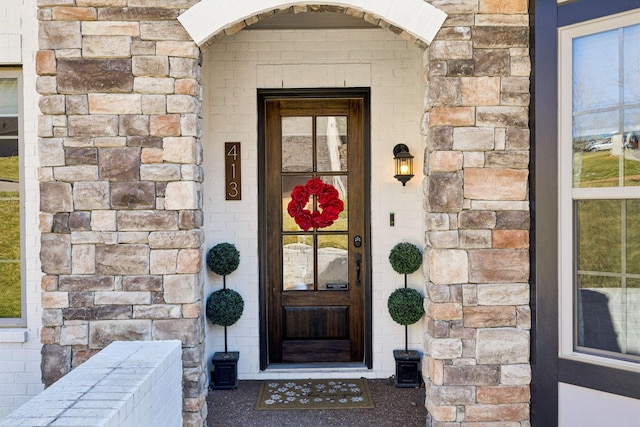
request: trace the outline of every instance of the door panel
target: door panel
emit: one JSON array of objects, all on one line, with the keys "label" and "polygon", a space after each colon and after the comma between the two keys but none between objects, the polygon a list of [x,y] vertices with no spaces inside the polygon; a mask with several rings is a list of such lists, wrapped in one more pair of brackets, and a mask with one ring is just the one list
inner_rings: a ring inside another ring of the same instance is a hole
[{"label": "door panel", "polygon": [[344,306],[326,307],[319,308],[315,307],[285,307],[285,331],[284,338],[288,339],[321,338],[348,338],[348,307]]},{"label": "door panel", "polygon": [[346,363],[351,362],[350,353],[350,340],[284,340],[282,344],[283,348],[283,363],[324,363],[329,362]]},{"label": "door panel", "polygon": [[266,216],[266,229],[263,254],[266,258],[267,335],[268,363],[365,362],[365,297],[368,241],[356,247],[354,242],[366,236],[365,211],[366,198],[364,170],[364,132],[363,99],[355,98],[269,99],[265,101],[264,155],[265,167],[265,197],[262,211]]}]

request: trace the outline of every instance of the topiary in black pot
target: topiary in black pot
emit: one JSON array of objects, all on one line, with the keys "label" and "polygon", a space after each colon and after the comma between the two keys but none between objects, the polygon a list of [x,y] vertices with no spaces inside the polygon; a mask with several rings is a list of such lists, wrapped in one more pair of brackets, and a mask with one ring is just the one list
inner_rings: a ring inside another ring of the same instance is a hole
[{"label": "topiary in black pot", "polygon": [[423,298],[417,290],[407,288],[407,275],[417,271],[422,262],[422,254],[417,246],[407,242],[402,242],[394,246],[390,252],[389,260],[394,271],[404,275],[404,288],[398,289],[389,296],[387,304],[390,315],[395,322],[405,326],[405,351],[408,351],[408,336],[407,326],[420,320],[424,313],[423,302]]},{"label": "topiary in black pot", "polygon": [[407,288],[407,275],[417,271],[422,262],[422,255],[418,247],[410,243],[405,242],[397,244],[390,252],[389,260],[394,270],[400,274],[404,274],[404,288],[396,289],[388,298],[387,305],[390,315],[395,322],[405,326],[405,351],[395,350],[393,352],[396,365],[396,373],[394,382],[396,387],[418,387],[420,383],[419,368],[420,356],[418,351],[408,351],[408,325],[418,322],[424,314],[423,297],[416,289]]},{"label": "topiary in black pot", "polygon": [[225,353],[227,353],[227,327],[236,323],[242,315],[244,307],[244,302],[242,297],[238,292],[226,288],[226,276],[236,270],[239,264],[240,258],[239,252],[233,244],[227,243],[221,243],[209,249],[206,259],[207,264],[211,270],[215,273],[223,276],[223,289],[213,292],[207,299],[205,312],[208,319],[214,324],[225,327]]},{"label": "topiary in black pot", "polygon": [[236,323],[243,313],[244,303],[242,296],[236,291],[226,288],[226,276],[236,270],[240,261],[240,254],[234,245],[229,243],[220,243],[209,250],[206,259],[206,263],[213,272],[223,276],[223,288],[210,294],[206,302],[205,313],[207,318],[214,324],[224,326],[224,335],[225,349],[224,353],[216,352],[212,359],[212,389],[233,389],[238,387],[239,382],[237,376],[237,364],[239,357],[239,352],[228,352],[227,341],[227,327]]}]

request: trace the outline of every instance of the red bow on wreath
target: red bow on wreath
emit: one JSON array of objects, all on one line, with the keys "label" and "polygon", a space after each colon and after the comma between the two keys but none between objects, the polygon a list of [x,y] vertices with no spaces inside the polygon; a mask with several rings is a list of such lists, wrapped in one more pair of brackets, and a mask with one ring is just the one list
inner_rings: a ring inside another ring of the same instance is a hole
[{"label": "red bow on wreath", "polygon": [[[320,178],[311,178],[304,186],[299,185],[294,188],[291,194],[292,199],[289,203],[287,209],[289,214],[295,221],[302,230],[307,231],[311,228],[321,228],[331,226],[344,209],[344,205],[343,201],[339,199],[339,193],[332,185],[324,183]],[[317,196],[318,206],[321,211],[316,210],[312,212],[304,208],[309,201],[311,196]]]}]

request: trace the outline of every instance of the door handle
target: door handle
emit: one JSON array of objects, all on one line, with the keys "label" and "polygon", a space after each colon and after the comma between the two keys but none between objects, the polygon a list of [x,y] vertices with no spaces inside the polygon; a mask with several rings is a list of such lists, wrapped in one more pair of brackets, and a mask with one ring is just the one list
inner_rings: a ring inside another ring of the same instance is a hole
[{"label": "door handle", "polygon": [[361,286],[361,269],[362,257],[360,253],[356,253],[355,255],[356,269],[356,282],[357,286]]}]

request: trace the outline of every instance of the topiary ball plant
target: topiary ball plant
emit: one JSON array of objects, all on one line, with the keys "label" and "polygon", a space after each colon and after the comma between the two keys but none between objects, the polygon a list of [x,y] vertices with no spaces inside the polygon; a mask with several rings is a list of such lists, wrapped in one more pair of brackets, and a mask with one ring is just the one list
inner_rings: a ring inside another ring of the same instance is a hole
[{"label": "topiary ball plant", "polygon": [[225,350],[225,354],[228,353],[227,348],[227,327],[236,323],[242,315],[244,307],[244,301],[240,294],[233,290],[226,288],[226,275],[231,273],[237,269],[240,260],[240,256],[239,252],[233,244],[227,243],[221,243],[209,249],[206,259],[206,263],[213,272],[219,275],[223,276],[223,289],[213,292],[207,299],[205,310],[206,317],[214,324],[224,326]]},{"label": "topiary ball plant", "polygon": [[423,298],[417,290],[409,288],[401,288],[396,290],[389,296],[387,304],[389,312],[393,320],[398,324],[406,326],[417,322],[424,315]]},{"label": "topiary ball plant", "polygon": [[209,249],[206,259],[206,263],[213,272],[219,275],[225,276],[236,270],[240,261],[240,255],[234,244],[226,243],[221,243]]},{"label": "topiary ball plant", "polygon": [[214,324],[227,327],[236,323],[243,313],[244,303],[242,296],[236,291],[229,289],[221,289],[210,294],[206,303],[206,317]]},{"label": "topiary ball plant", "polygon": [[389,260],[394,271],[400,274],[410,274],[418,270],[422,262],[422,255],[418,247],[408,242],[402,242],[394,246],[390,252]]}]

